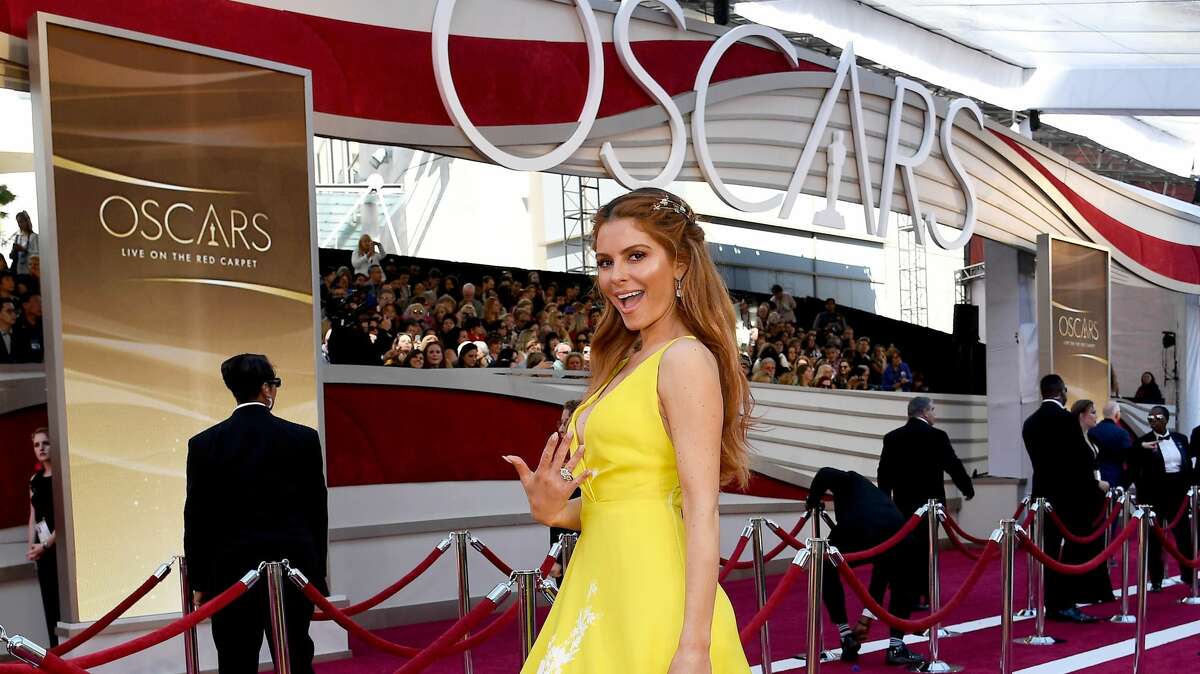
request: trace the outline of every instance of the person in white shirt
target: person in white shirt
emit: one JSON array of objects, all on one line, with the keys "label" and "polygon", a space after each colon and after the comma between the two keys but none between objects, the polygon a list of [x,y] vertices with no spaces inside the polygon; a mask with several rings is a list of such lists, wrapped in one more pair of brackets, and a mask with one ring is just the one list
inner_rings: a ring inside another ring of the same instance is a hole
[{"label": "person in white shirt", "polygon": [[373,241],[369,235],[363,234],[360,238],[356,250],[352,253],[351,260],[354,273],[369,276],[370,267],[380,264],[385,253],[380,242]]},{"label": "person in white shirt", "polygon": [[[1168,431],[1169,412],[1164,406],[1154,406],[1147,417],[1152,431],[1142,436],[1135,447],[1135,481],[1139,503],[1152,505],[1161,526],[1167,526],[1178,512],[1196,473],[1192,454],[1186,435]],[[1152,589],[1160,590],[1165,571],[1161,544],[1156,537],[1151,537],[1149,543],[1149,567]],[[1185,515],[1172,530],[1177,547],[1187,555],[1191,550],[1190,525]],[[1180,564],[1180,574],[1185,583],[1191,583],[1192,569]]]}]

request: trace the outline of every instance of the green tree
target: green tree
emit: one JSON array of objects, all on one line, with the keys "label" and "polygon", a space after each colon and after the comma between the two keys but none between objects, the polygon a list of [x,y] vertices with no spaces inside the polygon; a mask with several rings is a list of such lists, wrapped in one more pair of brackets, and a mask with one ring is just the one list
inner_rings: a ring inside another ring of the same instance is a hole
[{"label": "green tree", "polygon": [[[6,185],[0,184],[0,207],[5,206],[15,200],[15,195],[8,189]],[[0,221],[8,216],[7,212],[0,210]]]}]

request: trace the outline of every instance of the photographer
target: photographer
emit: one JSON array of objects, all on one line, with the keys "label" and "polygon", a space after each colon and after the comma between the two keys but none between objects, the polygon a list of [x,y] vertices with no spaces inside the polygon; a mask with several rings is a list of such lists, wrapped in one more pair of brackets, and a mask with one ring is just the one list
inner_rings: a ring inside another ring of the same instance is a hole
[{"label": "photographer", "polygon": [[351,258],[354,273],[369,278],[369,273],[372,266],[380,265],[384,254],[381,242],[373,241],[369,235],[363,234],[360,238],[356,250],[352,253]]}]

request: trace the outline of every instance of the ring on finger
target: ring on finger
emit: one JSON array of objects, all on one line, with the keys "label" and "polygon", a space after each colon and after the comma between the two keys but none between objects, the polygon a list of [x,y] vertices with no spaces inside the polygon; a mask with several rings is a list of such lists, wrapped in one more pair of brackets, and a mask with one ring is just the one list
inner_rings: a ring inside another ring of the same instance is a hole
[{"label": "ring on finger", "polygon": [[560,468],[559,475],[561,479],[568,482],[573,481],[574,477],[570,469],[564,467]]}]

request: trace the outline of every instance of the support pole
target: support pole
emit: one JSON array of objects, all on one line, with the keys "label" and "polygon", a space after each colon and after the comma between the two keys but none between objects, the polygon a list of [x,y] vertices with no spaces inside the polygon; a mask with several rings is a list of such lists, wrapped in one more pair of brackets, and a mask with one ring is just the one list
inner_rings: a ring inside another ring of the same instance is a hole
[{"label": "support pole", "polygon": [[540,573],[536,570],[521,570],[513,572],[517,587],[518,614],[520,647],[522,662],[527,660],[537,636],[536,603]]},{"label": "support pole", "polygon": [[[767,595],[763,532],[766,519],[759,517],[750,519],[754,579],[757,607],[761,612],[767,601]],[[769,630],[769,621],[764,621],[759,633],[760,651],[762,664],[761,668],[762,674],[773,674]]]},{"label": "support pole", "polygon": [[573,555],[575,547],[579,539],[579,535],[575,533],[565,533],[560,535],[559,541],[561,545],[561,556],[562,566],[564,573]]},{"label": "support pole", "polygon": [[[468,565],[468,550],[470,546],[471,535],[468,530],[451,532],[454,540],[457,558],[458,602],[458,619],[465,617],[471,611],[469,574]],[[464,674],[473,674],[473,661],[471,651],[466,649],[462,654],[463,668]],[[470,634],[464,634],[464,638]]]},{"label": "support pole", "polygon": [[[1045,634],[1046,609],[1045,604],[1045,566],[1037,562],[1031,570],[1034,576],[1035,598],[1035,634],[1016,641],[1017,643],[1036,646],[1046,646],[1056,644],[1058,640]],[[1045,550],[1045,536],[1047,501],[1040,497],[1035,502],[1036,511],[1033,524],[1034,528],[1033,534],[1034,545],[1040,549]]]},{"label": "support pole", "polygon": [[[1136,617],[1129,612],[1129,587],[1130,583],[1129,570],[1129,543],[1127,539],[1122,545],[1121,564],[1120,609],[1118,614],[1111,617],[1110,621],[1114,623],[1127,624],[1136,622]],[[1127,526],[1132,516],[1132,495],[1127,491],[1118,499],[1122,509],[1120,521],[1122,531]]]},{"label": "support pole", "polygon": [[[1036,616],[1037,612],[1035,606],[1035,578],[1034,569],[1035,561],[1031,553],[1026,552],[1026,607],[1013,615],[1018,618],[1027,618]],[[1035,519],[1038,506],[1038,500],[1032,500],[1027,507],[1029,511],[1035,513]]]},{"label": "support pole", "polygon": [[1146,610],[1148,586],[1148,539],[1151,534],[1150,527],[1152,514],[1139,510],[1138,539],[1138,552],[1137,556],[1138,564],[1137,575],[1138,591],[1137,598],[1136,631],[1133,674],[1141,674],[1144,670],[1146,631]]},{"label": "support pole", "polygon": [[825,561],[827,554],[827,539],[815,538],[808,541],[808,548],[811,554],[808,560],[808,601],[806,673],[811,674],[818,674],[822,658],[823,644],[823,619],[821,613],[821,597]]},{"label": "support pole", "polygon": [[[1200,559],[1200,540],[1198,540],[1198,531],[1200,527],[1197,522],[1200,515],[1200,486],[1193,485],[1188,491],[1189,507],[1189,525],[1191,536],[1191,556],[1193,560]],[[1193,577],[1189,595],[1180,600],[1180,603],[1190,605],[1200,605],[1200,574],[1193,568],[1192,573]]]},{"label": "support pole", "polygon": [[266,563],[272,648],[276,674],[291,674],[291,667],[284,606],[283,587],[283,563],[279,562]]},{"label": "support pole", "polygon": [[[939,528],[941,512],[941,504],[935,499],[930,499],[927,503],[928,544],[929,548],[928,569],[928,593],[931,613],[936,613],[940,608],[939,547]],[[930,654],[929,661],[914,671],[942,673],[962,671],[963,667],[944,662],[939,657],[940,624],[934,624],[928,631]]]},{"label": "support pole", "polygon": [[1002,520],[1000,532],[1002,586],[1000,674],[1012,674],[1014,670],[1012,657],[1013,627],[1014,562],[1016,542],[1016,520]]},{"label": "support pole", "polygon": [[[199,660],[196,628],[193,627],[183,633],[185,668],[186,674],[199,674]],[[182,616],[186,617],[195,610],[189,579],[187,561],[183,555],[176,558],[178,564],[181,593]]]}]

